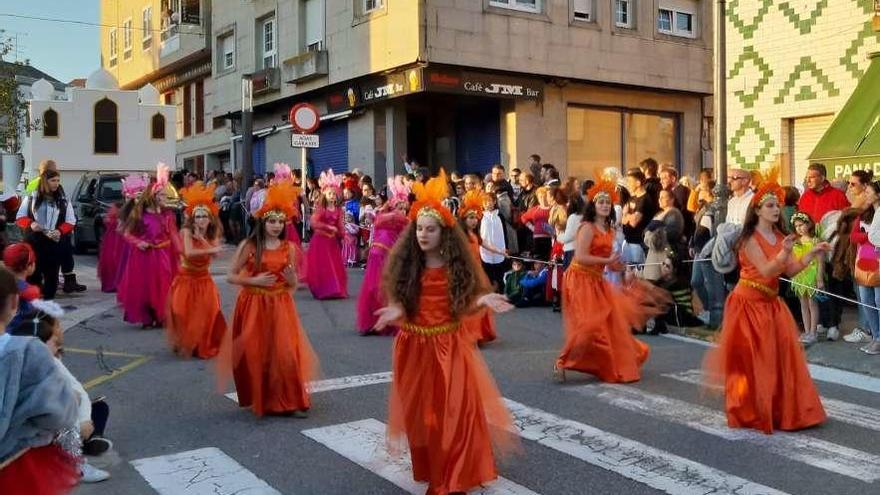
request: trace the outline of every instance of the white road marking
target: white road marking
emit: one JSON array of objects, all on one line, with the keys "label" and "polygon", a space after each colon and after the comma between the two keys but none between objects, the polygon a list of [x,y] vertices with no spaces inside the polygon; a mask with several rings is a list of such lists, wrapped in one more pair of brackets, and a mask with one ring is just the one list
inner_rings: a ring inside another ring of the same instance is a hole
[{"label": "white road marking", "polygon": [[563,418],[510,400],[505,401],[513,416],[517,432],[523,437],[601,468],[669,494],[682,495],[703,495],[709,493],[717,495],[784,495],[784,492],[736,476],[717,469],[585,424]]},{"label": "white road marking", "polygon": [[[389,453],[386,448],[385,438],[386,424],[371,418],[363,420],[302,431],[302,434],[323,445],[369,471],[385,479],[409,493],[421,495],[425,492],[426,485],[413,480],[411,461],[407,452],[397,455]],[[534,492],[500,476],[494,483],[477,491],[468,492],[489,495],[538,495]]]},{"label": "white road marking", "polygon": [[[314,381],[310,383],[310,389],[311,393],[315,393],[360,387],[391,382],[391,372],[381,372],[369,374],[348,376],[330,379]],[[233,392],[224,395],[229,399],[237,403],[238,399],[237,393]]]},{"label": "white road marking", "polygon": [[246,493],[250,495],[281,495],[280,493],[218,449],[211,447],[178,453],[130,461],[133,466],[155,491],[162,495],[228,495]]},{"label": "white road marking", "polygon": [[752,429],[732,429],[727,426],[726,416],[722,411],[646,392],[633,387],[603,384],[597,386],[589,385],[572,390],[598,398],[614,406],[649,416],[653,418],[683,425],[701,432],[730,441],[743,441],[760,446],[773,453],[786,458],[868,483],[880,479],[880,470],[876,469],[880,462],[879,456],[809,436],[803,433],[776,432],[770,436]]},{"label": "white road marking", "polygon": [[[845,386],[875,393],[880,393],[880,378],[873,377],[868,375],[833,368],[814,364],[808,364],[808,368],[812,377],[816,380]],[[716,344],[693,338],[674,334],[663,334],[662,336],[669,339],[680,341],[707,347],[716,347]]]},{"label": "white road marking", "polygon": [[[876,431],[880,431],[880,410],[865,406],[829,398],[822,396],[822,402],[829,417],[841,422]],[[663,376],[671,378],[678,381],[700,385],[704,385],[702,370],[698,369],[692,369],[681,372],[664,374]],[[722,385],[707,385],[714,390],[722,390]]]}]

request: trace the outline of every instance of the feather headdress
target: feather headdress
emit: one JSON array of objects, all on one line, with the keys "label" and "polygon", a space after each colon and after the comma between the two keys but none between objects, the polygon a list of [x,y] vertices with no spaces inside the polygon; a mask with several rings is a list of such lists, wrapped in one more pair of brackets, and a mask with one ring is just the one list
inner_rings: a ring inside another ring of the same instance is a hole
[{"label": "feather headdress", "polygon": [[293,176],[289,165],[285,163],[274,163],[274,180],[276,181],[293,180]]},{"label": "feather headdress", "polygon": [[408,202],[411,189],[402,176],[398,175],[393,178],[388,184],[388,200],[392,207],[401,202]]},{"label": "feather headdress", "polygon": [[471,190],[466,193],[462,199],[462,205],[459,211],[460,218],[466,218],[471,215],[475,215],[479,219],[481,219],[483,210],[483,202],[487,195],[479,190]]},{"label": "feather headdress", "polygon": [[753,176],[757,185],[757,189],[752,199],[751,206],[761,207],[768,199],[775,198],[780,206],[784,205],[785,194],[783,188],[779,183],[780,167],[775,163],[771,168],[764,172],[756,172]]},{"label": "feather headdress", "polygon": [[328,169],[321,173],[318,180],[320,188],[323,191],[328,188],[335,190],[337,194],[341,194],[341,188],[343,177],[334,173],[332,169]]},{"label": "feather headdress", "polygon": [[443,200],[448,196],[448,192],[449,186],[445,170],[441,169],[437,177],[431,178],[424,184],[418,181],[413,184],[412,192],[415,194],[415,200],[410,211],[410,216],[411,220],[415,221],[422,216],[430,216],[436,219],[443,225],[447,227],[453,227],[455,224],[455,219],[450,210],[443,204]]},{"label": "feather headdress", "polygon": [[154,193],[163,190],[167,187],[169,183],[170,171],[170,167],[164,163],[160,162],[157,164],[156,181],[152,188]]},{"label": "feather headdress", "polygon": [[123,179],[122,180],[122,187],[124,198],[133,199],[142,194],[149,184],[149,177],[145,174],[142,173],[138,174],[130,174]]},{"label": "feather headdress", "polygon": [[215,184],[206,186],[203,182],[199,181],[189,187],[181,190],[181,195],[186,206],[185,212],[187,216],[191,216],[198,210],[202,210],[207,212],[216,217],[219,212],[219,207],[214,200]]},{"label": "feather headdress", "polygon": [[[620,174],[613,174],[607,169],[603,174],[597,174],[594,185],[587,192],[588,197],[591,202],[595,202],[597,197],[603,196],[608,198],[612,204],[617,204],[619,201],[619,197],[617,185],[617,178]],[[616,169],[612,172],[617,172]]]},{"label": "feather headdress", "polygon": [[297,188],[293,186],[292,181],[277,181],[268,187],[265,200],[261,208],[256,212],[255,216],[259,218],[280,218],[284,220],[288,220],[294,217],[296,213],[294,206],[298,198]]}]

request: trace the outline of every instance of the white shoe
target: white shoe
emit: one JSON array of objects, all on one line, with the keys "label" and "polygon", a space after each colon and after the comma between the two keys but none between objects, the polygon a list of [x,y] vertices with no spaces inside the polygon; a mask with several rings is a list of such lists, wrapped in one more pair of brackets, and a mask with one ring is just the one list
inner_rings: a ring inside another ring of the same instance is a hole
[{"label": "white shoe", "polygon": [[816,333],[803,333],[799,339],[801,343],[807,346],[817,343],[818,337]]},{"label": "white shoe", "polygon": [[827,331],[825,327],[821,325],[817,325],[816,335],[824,335],[828,332]]},{"label": "white shoe", "polygon": [[110,473],[94,467],[84,461],[80,466],[81,472],[81,482],[86,483],[95,483],[104,481],[110,478]]},{"label": "white shoe", "polygon": [[840,335],[840,334],[839,330],[837,326],[833,326],[828,329],[826,339],[829,341],[835,341],[839,339]]},{"label": "white shoe", "polygon": [[872,337],[869,334],[865,333],[863,329],[857,327],[847,335],[843,337],[843,340],[850,343],[869,343],[872,341]]},{"label": "white shoe", "polygon": [[704,310],[698,315],[698,319],[699,319],[705,324],[709,324],[710,318],[710,312],[706,310]]}]

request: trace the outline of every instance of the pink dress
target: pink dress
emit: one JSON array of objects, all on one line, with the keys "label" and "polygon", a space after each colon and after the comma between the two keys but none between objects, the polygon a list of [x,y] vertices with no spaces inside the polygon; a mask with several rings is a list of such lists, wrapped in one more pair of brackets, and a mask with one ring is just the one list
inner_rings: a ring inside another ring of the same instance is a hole
[{"label": "pink dress", "polygon": [[121,266],[120,259],[123,247],[126,242],[124,238],[117,230],[118,224],[118,220],[117,216],[118,208],[114,205],[104,218],[104,228],[100,243],[97,270],[99,279],[101,283],[101,290],[108,293],[117,291],[119,266]]},{"label": "pink dress", "polygon": [[[358,296],[357,307],[357,329],[362,334],[368,334],[376,322],[375,311],[385,306],[386,300],[381,288],[382,274],[388,254],[409,221],[406,216],[396,211],[380,214],[373,226],[373,238],[368,255],[364,280]],[[385,335],[397,334],[397,327],[388,327],[380,334]]]},{"label": "pink dress", "polygon": [[357,261],[357,252],[360,227],[354,223],[345,223],[345,231],[342,248],[342,257],[347,266],[353,266]]},{"label": "pink dress", "polygon": [[[167,306],[167,300],[172,281],[176,275],[180,249],[174,213],[169,210],[164,210],[160,213],[144,212],[141,228],[125,235],[131,246],[130,253],[123,277],[120,283],[120,289],[125,294],[122,302],[125,322],[147,325],[155,324],[164,325]],[[150,246],[142,250],[136,246],[141,242],[147,242]]]},{"label": "pink dress", "polygon": [[[306,253],[306,271],[309,275],[307,283],[314,298],[318,300],[348,298],[347,283],[347,276],[341,254],[341,240],[344,233],[342,218],[343,210],[337,207],[333,210],[318,208],[311,218],[311,225],[314,232]],[[335,228],[335,233],[330,229]]]}]

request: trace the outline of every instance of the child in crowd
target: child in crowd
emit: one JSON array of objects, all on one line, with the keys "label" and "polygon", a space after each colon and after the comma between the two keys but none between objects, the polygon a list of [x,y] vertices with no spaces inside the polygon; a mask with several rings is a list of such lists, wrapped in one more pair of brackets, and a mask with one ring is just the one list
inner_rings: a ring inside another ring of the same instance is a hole
[{"label": "child in crowd", "polygon": [[376,219],[376,211],[371,201],[370,203],[362,206],[361,217],[359,231],[359,260],[362,267],[365,267],[368,253],[370,247],[373,234],[373,225]]},{"label": "child in crowd", "polygon": [[342,247],[342,254],[343,260],[347,267],[354,267],[358,260],[358,247],[360,228],[356,222],[351,211],[346,210],[344,220],[344,233]]},{"label": "child in crowd", "polygon": [[[792,291],[798,298],[800,302],[804,333],[800,341],[805,344],[811,344],[816,343],[819,323],[819,304],[815,297],[817,293],[815,289],[824,289],[824,264],[817,256],[806,267],[792,278]],[[815,227],[809,216],[802,212],[797,212],[792,216],[791,221],[798,239],[793,246],[793,255],[795,260],[799,260],[812,250],[820,241],[817,237]]]},{"label": "child in crowd", "polygon": [[24,315],[32,310],[31,302],[41,297],[40,287],[28,283],[26,279],[32,275],[36,268],[36,254],[28,243],[15,243],[6,247],[3,252],[3,262],[7,269],[14,275],[19,292],[18,309],[8,325],[10,329],[15,327]]},{"label": "child in crowd", "polygon": [[544,306],[548,303],[547,298],[547,285],[549,277],[549,271],[548,267],[545,263],[535,262],[531,270],[524,275],[520,282],[522,289],[522,297],[515,306],[519,307],[536,306]]},{"label": "child in crowd", "polygon": [[[525,277],[526,273],[523,269],[523,262],[517,258],[512,261],[512,270],[505,273],[504,278],[505,295],[512,304],[517,305],[519,304],[523,297],[523,288],[521,284],[522,279]],[[530,253],[522,253],[523,257],[528,257]]]},{"label": "child in crowd", "polygon": [[483,205],[483,211],[480,223],[480,236],[482,240],[480,244],[480,254],[483,267],[495,291],[499,293],[503,292],[503,276],[505,272],[507,248],[505,222],[499,213],[497,206],[497,199],[494,193],[484,193],[482,197]]},{"label": "child in crowd", "polygon": [[703,326],[703,322],[694,313],[692,297],[693,290],[690,284],[690,278],[681,258],[672,251],[667,251],[660,267],[660,278],[655,284],[666,290],[672,296],[673,302],[669,307],[666,314],[655,318],[653,328],[648,331],[649,334],[658,334],[667,333],[667,324],[682,328]]}]

